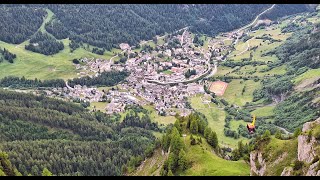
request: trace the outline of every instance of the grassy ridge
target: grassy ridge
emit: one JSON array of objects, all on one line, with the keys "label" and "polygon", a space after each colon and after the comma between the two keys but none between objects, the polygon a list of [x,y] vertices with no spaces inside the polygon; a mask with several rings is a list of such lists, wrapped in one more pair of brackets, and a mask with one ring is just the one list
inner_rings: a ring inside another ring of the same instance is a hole
[{"label": "grassy ridge", "polygon": [[320,69],[312,69],[310,70],[309,70],[306,72],[300,75],[293,80],[294,84],[296,84],[296,85],[300,83],[304,80],[316,78],[320,77]]},{"label": "grassy ridge", "polygon": [[9,52],[16,54],[17,58],[15,59],[13,64],[6,62],[0,63],[0,78],[10,75],[21,77],[24,76],[32,79],[36,78],[41,79],[52,79],[59,78],[68,79],[76,77],[78,72],[72,62],[72,60],[76,58],[91,57],[106,59],[109,59],[114,55],[110,52],[108,52],[103,55],[99,55],[89,52],[82,48],[78,48],[72,53],[70,53],[69,42],[71,41],[68,39],[62,40],[65,48],[57,54],[49,56],[44,55],[25,50],[24,47],[28,42],[17,45],[10,44],[0,41],[0,46],[9,50]]},{"label": "grassy ridge", "polygon": [[208,124],[211,129],[217,133],[217,136],[219,140],[219,144],[224,145],[222,146],[226,145],[230,147],[236,147],[239,140],[243,140],[243,142],[247,142],[248,139],[244,138],[234,139],[235,138],[226,137],[224,134],[225,117],[226,115],[225,111],[223,109],[219,109],[215,104],[211,103],[210,104],[210,108],[206,105],[201,102],[200,95],[196,95],[198,96],[191,97],[188,102],[190,102],[192,107],[197,111],[205,115],[208,121]]},{"label": "grassy ridge", "polygon": [[257,116],[257,117],[270,116],[274,114],[273,112],[273,108],[274,110],[275,106],[266,106],[264,107],[260,107],[251,112],[251,114],[253,114]]},{"label": "grassy ridge", "polygon": [[240,175],[245,176],[250,174],[250,170],[249,165],[242,161],[230,161],[223,159],[219,157],[214,154],[212,148],[203,140],[203,144],[191,146],[190,143],[190,136],[186,136],[185,143],[187,148],[186,153],[187,151],[187,159],[192,162],[193,162],[192,167],[185,172],[180,175],[189,176],[233,176]]}]

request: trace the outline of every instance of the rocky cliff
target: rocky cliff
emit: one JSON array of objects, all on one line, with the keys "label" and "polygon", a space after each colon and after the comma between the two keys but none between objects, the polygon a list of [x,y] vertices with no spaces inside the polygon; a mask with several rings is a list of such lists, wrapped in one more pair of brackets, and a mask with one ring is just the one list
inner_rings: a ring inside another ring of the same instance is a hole
[{"label": "rocky cliff", "polygon": [[320,164],[319,160],[320,154],[320,118],[316,119],[318,120],[312,122],[308,122],[303,125],[302,132],[297,138],[293,138],[289,140],[284,140],[276,139],[272,137],[266,142],[260,141],[261,145],[258,144],[256,149],[250,153],[250,160],[251,170],[250,175],[266,176],[270,175],[283,176],[293,176],[297,175],[312,176],[320,176]]}]

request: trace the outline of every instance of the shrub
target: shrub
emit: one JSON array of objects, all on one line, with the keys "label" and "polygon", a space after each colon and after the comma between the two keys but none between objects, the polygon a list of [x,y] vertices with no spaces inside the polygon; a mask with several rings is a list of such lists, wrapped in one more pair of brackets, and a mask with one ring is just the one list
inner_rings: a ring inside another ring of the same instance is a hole
[{"label": "shrub", "polygon": [[303,161],[296,160],[294,163],[293,169],[297,171],[298,170],[302,169],[303,165],[304,165]]},{"label": "shrub", "polygon": [[[315,162],[319,161],[319,156],[315,156],[311,163],[312,164],[316,163]],[[319,164],[320,164],[320,163],[319,162]]]}]

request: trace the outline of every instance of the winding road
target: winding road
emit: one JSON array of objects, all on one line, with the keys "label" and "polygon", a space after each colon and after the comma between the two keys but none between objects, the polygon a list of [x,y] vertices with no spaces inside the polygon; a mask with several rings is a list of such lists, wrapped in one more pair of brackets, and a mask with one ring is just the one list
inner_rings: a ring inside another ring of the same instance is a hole
[{"label": "winding road", "polygon": [[[253,25],[260,17],[262,15],[268,11],[269,11],[274,8],[274,6],[277,4],[273,4],[271,7],[265,10],[256,16],[256,18],[249,24],[240,28],[240,29],[234,31],[237,33],[238,33],[242,30],[247,28]],[[238,42],[239,38],[237,37],[236,41],[233,43],[236,44]]]},{"label": "winding road", "polygon": [[253,25],[260,17],[262,15],[268,11],[269,11],[274,8],[274,6],[277,4],[273,4],[271,7],[265,10],[256,16],[257,17],[253,20],[254,21],[249,24],[241,28],[236,31],[237,33],[242,30],[247,28]]}]

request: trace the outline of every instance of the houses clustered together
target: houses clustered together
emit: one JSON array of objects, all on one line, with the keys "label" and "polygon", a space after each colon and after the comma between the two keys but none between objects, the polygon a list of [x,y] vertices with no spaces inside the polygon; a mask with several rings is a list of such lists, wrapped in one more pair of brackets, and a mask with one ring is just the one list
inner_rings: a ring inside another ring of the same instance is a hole
[{"label": "houses clustered together", "polygon": [[[80,62],[80,64],[77,64],[75,65],[77,70],[81,71],[80,72],[76,74],[80,77],[87,76],[93,77],[94,76],[98,76],[99,74],[100,73],[106,71],[110,71],[111,69],[112,62],[111,61],[107,61],[103,59],[87,58],[83,58],[79,60]],[[85,65],[81,65],[81,64],[84,64]]]},{"label": "houses clustered together", "polygon": [[[89,87],[77,85],[74,87],[70,87],[55,89],[53,93],[58,94],[70,99],[78,99],[90,102],[106,102],[105,109],[107,113],[122,112],[127,104],[140,104],[138,105],[152,104],[157,111],[161,114],[173,115],[177,112],[182,115],[187,115],[191,112],[187,102],[188,97],[201,93],[205,93],[202,83],[197,82],[189,83],[184,83],[207,73],[213,66],[209,63],[212,55],[216,55],[211,52],[219,52],[227,47],[221,46],[215,49],[213,44],[206,53],[202,47],[195,47],[193,43],[193,39],[191,34],[185,30],[182,35],[169,36],[165,38],[166,42],[162,45],[157,45],[155,49],[138,52],[133,52],[128,44],[119,44],[122,50],[127,53],[128,58],[125,63],[114,63],[111,61],[91,58],[93,59],[84,58],[80,60],[80,64],[76,64],[76,68],[81,71],[79,76],[96,76],[105,71],[109,71],[113,69],[121,71],[126,70],[130,72],[130,76],[126,78],[125,82],[119,85],[120,89],[100,90],[94,87]],[[186,72],[194,69],[196,73],[188,77],[185,76]]]}]

